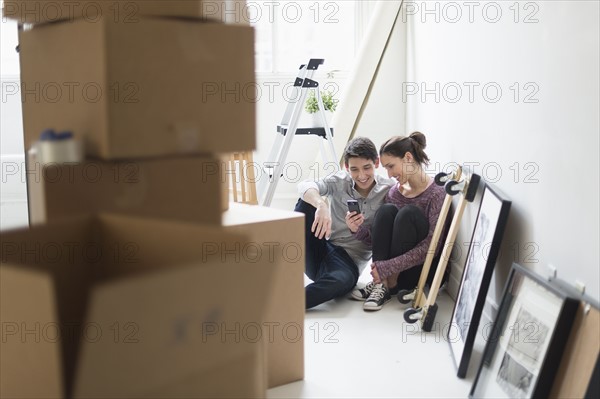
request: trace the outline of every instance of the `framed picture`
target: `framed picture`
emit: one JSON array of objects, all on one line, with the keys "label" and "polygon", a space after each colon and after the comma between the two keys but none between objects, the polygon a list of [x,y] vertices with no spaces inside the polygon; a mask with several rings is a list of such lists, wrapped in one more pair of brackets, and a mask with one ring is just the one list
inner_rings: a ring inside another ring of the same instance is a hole
[{"label": "framed picture", "polygon": [[470,393],[470,397],[485,398],[517,398],[548,397],[571,329],[579,302],[557,287],[517,264],[513,264],[507,283],[491,335],[487,341],[482,361]]},{"label": "framed picture", "polygon": [[468,367],[487,293],[503,235],[508,218],[511,202],[506,199],[497,191],[487,184],[484,188],[479,210],[466,259],[461,281],[448,332],[448,339],[457,369],[457,377],[464,378],[467,372]]}]

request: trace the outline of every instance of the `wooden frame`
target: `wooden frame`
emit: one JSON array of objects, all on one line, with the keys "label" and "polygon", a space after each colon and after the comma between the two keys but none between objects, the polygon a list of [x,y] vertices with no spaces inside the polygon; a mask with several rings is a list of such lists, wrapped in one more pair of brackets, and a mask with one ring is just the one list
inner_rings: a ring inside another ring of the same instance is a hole
[{"label": "wooden frame", "polygon": [[584,295],[562,280],[553,280],[564,290],[572,293],[572,296],[580,300],[571,332],[562,357],[560,366],[555,377],[550,397],[555,398],[600,398],[600,304],[594,299]]},{"label": "wooden frame", "polygon": [[487,184],[484,189],[460,284],[447,336],[456,365],[458,377],[462,378],[466,375],[489,285],[500,248],[502,238],[507,223],[511,202]]},{"label": "wooden frame", "polygon": [[549,283],[530,271],[517,264],[513,264],[491,335],[488,339],[480,367],[470,393],[470,397],[517,398],[540,397],[548,397],[571,329],[579,302],[554,285]]}]

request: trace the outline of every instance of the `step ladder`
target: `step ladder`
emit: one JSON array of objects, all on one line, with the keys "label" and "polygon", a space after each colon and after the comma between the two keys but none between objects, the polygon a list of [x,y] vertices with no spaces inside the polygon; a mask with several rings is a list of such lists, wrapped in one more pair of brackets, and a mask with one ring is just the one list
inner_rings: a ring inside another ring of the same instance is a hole
[{"label": "step ladder", "polygon": [[[294,82],[291,100],[288,104],[281,122],[277,127],[276,139],[267,159],[264,163],[264,168],[268,179],[260,179],[258,190],[260,197],[260,205],[265,206],[270,206],[278,183],[283,171],[287,157],[289,153],[293,138],[297,135],[313,135],[324,139],[319,141],[323,163],[332,162],[337,165],[339,160],[336,155],[333,143],[333,130],[328,124],[318,82],[312,79],[313,75],[320,65],[324,64],[324,59],[310,59],[308,64],[300,66],[298,74]],[[298,123],[304,108],[308,90],[314,90],[319,109],[320,123],[319,127],[299,128]],[[325,145],[325,140],[329,144],[327,149]]]}]

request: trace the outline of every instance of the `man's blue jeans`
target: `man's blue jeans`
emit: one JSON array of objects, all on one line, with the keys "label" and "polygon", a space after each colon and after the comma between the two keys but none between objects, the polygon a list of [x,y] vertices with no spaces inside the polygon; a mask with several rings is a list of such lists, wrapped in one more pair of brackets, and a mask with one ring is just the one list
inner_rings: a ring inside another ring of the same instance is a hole
[{"label": "man's blue jeans", "polygon": [[306,310],[330,300],[348,294],[355,286],[359,277],[358,267],[352,259],[344,249],[331,243],[324,239],[318,239],[311,230],[315,215],[316,208],[300,199],[294,210],[305,214],[305,257],[306,261],[305,270],[306,274],[313,282],[306,287]]}]

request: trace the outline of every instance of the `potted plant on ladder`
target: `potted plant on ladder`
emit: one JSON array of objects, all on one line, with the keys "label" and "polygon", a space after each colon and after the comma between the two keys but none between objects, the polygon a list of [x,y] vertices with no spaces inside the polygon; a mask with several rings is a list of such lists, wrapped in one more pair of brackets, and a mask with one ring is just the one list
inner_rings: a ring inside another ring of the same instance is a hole
[{"label": "potted plant on ladder", "polygon": [[[305,111],[309,114],[310,118],[308,123],[310,127],[321,127],[323,124],[320,118],[318,101],[314,90],[312,90],[308,93],[308,97],[305,104]],[[334,98],[334,94],[329,91],[321,91],[321,97],[323,104],[328,125],[331,127],[331,115],[336,110],[339,100]]]}]

